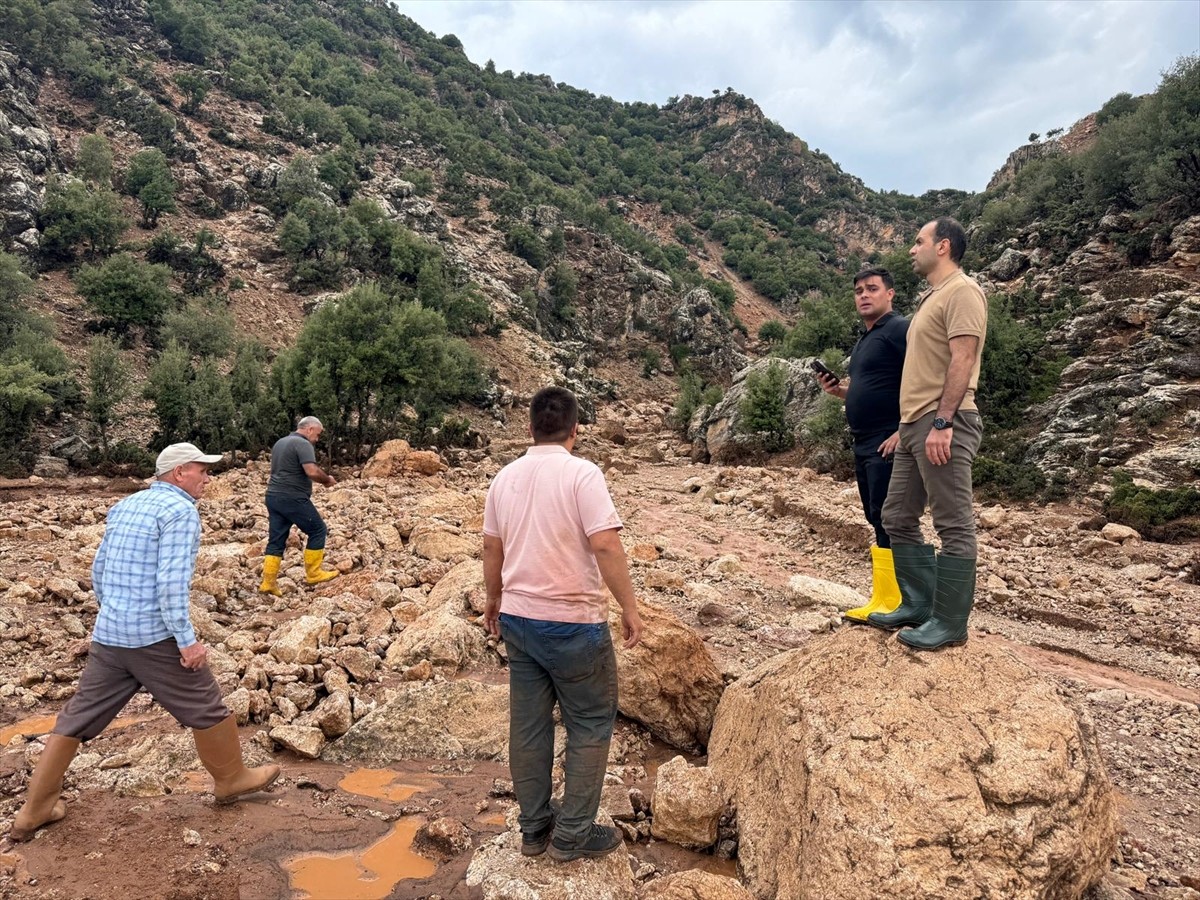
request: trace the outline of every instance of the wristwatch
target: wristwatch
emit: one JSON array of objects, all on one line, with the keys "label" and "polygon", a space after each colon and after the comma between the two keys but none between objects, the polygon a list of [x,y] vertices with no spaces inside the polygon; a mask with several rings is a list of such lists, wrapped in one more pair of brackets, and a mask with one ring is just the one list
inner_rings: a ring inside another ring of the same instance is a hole
[{"label": "wristwatch", "polygon": [[952,422],[942,417],[938,416],[933,420],[932,425],[933,429],[938,430],[944,430],[952,428]]}]

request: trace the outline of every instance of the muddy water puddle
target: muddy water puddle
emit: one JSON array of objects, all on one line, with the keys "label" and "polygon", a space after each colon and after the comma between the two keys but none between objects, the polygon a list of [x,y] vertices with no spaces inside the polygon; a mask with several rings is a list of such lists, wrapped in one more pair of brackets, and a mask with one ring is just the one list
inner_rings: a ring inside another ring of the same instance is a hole
[{"label": "muddy water puddle", "polygon": [[403,802],[419,791],[425,790],[427,786],[421,786],[398,783],[399,774],[389,769],[356,769],[340,780],[337,786],[344,791],[376,799],[382,799],[394,802]]},{"label": "muddy water puddle", "polygon": [[420,819],[406,818],[397,822],[387,835],[362,851],[328,855],[310,854],[299,857],[285,864],[293,890],[299,892],[301,900],[381,900],[389,895],[400,880],[429,877],[437,869],[434,863],[415,854],[411,847]]},{"label": "muddy water puddle", "polygon": [[[285,863],[292,888],[301,900],[381,900],[389,895],[401,880],[429,877],[436,871],[436,864],[416,854],[412,849],[414,837],[423,820],[416,817],[404,817],[397,821],[385,836],[364,849],[332,854],[315,853],[301,855]],[[341,779],[337,786],[345,792],[396,803],[402,802],[430,786],[401,783],[399,773],[388,769],[355,769]]]},{"label": "muddy water puddle", "polygon": [[[6,746],[17,735],[29,737],[50,734],[57,720],[55,715],[30,718],[7,726],[0,727],[0,746]],[[152,720],[157,716],[137,716],[119,717],[106,727],[105,732],[118,729]]]}]

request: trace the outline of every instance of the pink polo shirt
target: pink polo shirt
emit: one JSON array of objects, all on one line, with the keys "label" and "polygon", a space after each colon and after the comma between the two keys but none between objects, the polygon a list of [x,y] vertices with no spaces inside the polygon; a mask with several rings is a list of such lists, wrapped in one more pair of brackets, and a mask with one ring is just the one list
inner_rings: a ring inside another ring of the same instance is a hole
[{"label": "pink polo shirt", "polygon": [[561,445],[531,446],[523,457],[502,468],[489,487],[484,514],[483,534],[501,539],[503,552],[501,612],[532,619],[580,623],[607,622],[607,606],[602,590],[602,581],[588,538],[601,531],[622,527],[602,473],[595,464],[573,456]]}]

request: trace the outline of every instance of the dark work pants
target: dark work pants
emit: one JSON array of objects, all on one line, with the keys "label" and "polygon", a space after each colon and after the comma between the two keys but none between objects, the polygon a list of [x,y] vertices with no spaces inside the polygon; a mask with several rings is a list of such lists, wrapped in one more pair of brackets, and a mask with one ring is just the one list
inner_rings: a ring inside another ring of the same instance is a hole
[{"label": "dark work pants", "polygon": [[179,649],[174,639],[167,639],[145,647],[135,648],[114,647],[91,641],[87,663],[76,691],[56,719],[53,733],[86,741],[98,735],[120,712],[141,686],[184,727],[204,729],[218,724],[230,715],[211,670],[206,666],[195,671],[182,667]]},{"label": "dark work pants", "polygon": [[890,548],[891,544],[887,533],[882,524],[882,509],[886,499],[893,468],[894,455],[884,458],[877,449],[894,431],[854,438],[854,446],[856,479],[865,517],[870,525],[874,528],[877,546],[884,549]]},{"label": "dark work pants", "polygon": [[608,623],[587,624],[552,622],[502,614],[499,623],[508,654],[510,679],[510,768],[520,809],[519,824],[523,834],[535,834],[550,821],[554,746],[553,708],[557,699],[567,739],[564,765],[565,784],[562,808],[555,827],[555,836],[571,845],[586,840],[599,806],[617,707],[617,680],[615,655]]},{"label": "dark work pants", "polygon": [[265,552],[269,556],[283,556],[290,529],[294,525],[307,536],[306,550],[321,550],[325,548],[327,526],[309,498],[280,498],[267,493],[266,504],[269,515],[269,537]]}]

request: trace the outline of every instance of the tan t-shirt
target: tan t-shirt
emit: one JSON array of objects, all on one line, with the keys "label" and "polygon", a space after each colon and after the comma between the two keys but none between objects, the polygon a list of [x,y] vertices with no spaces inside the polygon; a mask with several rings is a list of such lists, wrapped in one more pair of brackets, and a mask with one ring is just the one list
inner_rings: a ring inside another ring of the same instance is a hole
[{"label": "tan t-shirt", "polygon": [[901,423],[912,423],[927,413],[935,411],[940,400],[951,359],[949,339],[961,336],[975,336],[979,338],[969,386],[958,409],[977,410],[974,399],[978,383],[987,324],[987,305],[985,295],[977,283],[959,270],[938,286],[922,294],[908,330],[906,355],[903,369],[900,399]]},{"label": "tan t-shirt", "polygon": [[501,612],[536,620],[579,623],[606,623],[608,607],[600,573],[588,538],[599,531],[623,528],[600,469],[591,462],[573,456],[561,445],[531,446],[523,457],[507,465],[494,479],[486,497],[483,534],[502,539],[503,551]]}]

